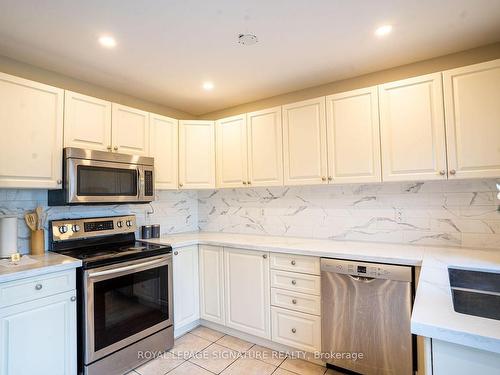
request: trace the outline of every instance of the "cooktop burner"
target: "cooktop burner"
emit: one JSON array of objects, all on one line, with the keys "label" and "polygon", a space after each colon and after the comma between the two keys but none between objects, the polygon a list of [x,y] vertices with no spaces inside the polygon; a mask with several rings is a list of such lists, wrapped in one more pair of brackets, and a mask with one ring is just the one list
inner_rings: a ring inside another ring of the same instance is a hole
[{"label": "cooktop burner", "polygon": [[92,268],[170,253],[172,250],[170,246],[149,243],[135,239],[135,215],[101,218],[71,219],[51,221],[50,249],[64,255],[82,260],[82,265],[84,269]]}]

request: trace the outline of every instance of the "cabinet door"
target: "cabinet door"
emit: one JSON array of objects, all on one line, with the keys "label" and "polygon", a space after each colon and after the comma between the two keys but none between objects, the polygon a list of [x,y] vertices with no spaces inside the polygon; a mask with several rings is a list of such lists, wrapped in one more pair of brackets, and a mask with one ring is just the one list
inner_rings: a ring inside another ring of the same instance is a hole
[{"label": "cabinet door", "polygon": [[107,101],[69,91],[65,91],[64,126],[64,147],[76,147],[97,150],[111,151],[112,147],[111,142],[111,103]]},{"label": "cabinet door", "polygon": [[381,140],[383,181],[427,180],[435,180],[446,179],[446,158],[441,73],[437,73],[390,83],[379,86],[380,114]]},{"label": "cabinet door", "polygon": [[241,250],[224,248],[225,268],[225,280],[226,326],[257,336],[269,339],[271,337],[270,330],[270,291],[269,268],[269,257],[267,252]]},{"label": "cabinet door", "polygon": [[451,70],[443,72],[444,87],[449,178],[467,178],[500,177],[500,59],[489,62]]},{"label": "cabinet door", "polygon": [[215,134],[213,121],[193,121],[181,120],[179,123],[179,188],[192,189],[215,188]]},{"label": "cabinet door", "polygon": [[282,125],[281,106],[247,114],[248,144],[248,172],[251,185],[256,186],[279,186],[283,185],[283,142]]},{"label": "cabinet door", "polygon": [[60,188],[62,173],[63,119],[64,90],[1,73],[0,74],[0,123],[3,130],[0,139],[0,158],[1,162],[0,175],[0,187],[13,188]]},{"label": "cabinet door", "polygon": [[198,246],[194,245],[174,250],[173,261],[173,279],[174,311],[174,328],[177,330],[188,324],[193,322],[199,319],[199,288],[198,265]]},{"label": "cabinet door", "polygon": [[225,324],[224,303],[224,275],[223,248],[219,247],[204,245],[199,245],[199,252],[200,302],[200,318],[223,325]]},{"label": "cabinet door", "polygon": [[113,150],[117,152],[143,156],[148,156],[149,152],[149,113],[141,110],[114,103],[112,105],[112,136]]},{"label": "cabinet door", "polygon": [[157,189],[177,189],[178,185],[178,120],[155,114],[150,114],[150,156],[154,157],[155,161],[155,185]]},{"label": "cabinet door", "polygon": [[381,182],[380,145],[379,120],[377,86],[362,89],[333,95],[326,97],[327,123],[328,149],[328,179],[333,182],[348,183]]},{"label": "cabinet door", "polygon": [[247,136],[246,115],[240,115],[224,119],[218,120],[215,125],[216,129],[216,157],[217,165],[216,169],[217,177],[217,187],[240,187],[246,185],[248,180],[247,165]]},{"label": "cabinet door", "polygon": [[284,160],[284,179],[285,185],[318,184],[327,183],[327,147],[326,132],[325,109],[325,97],[309,100],[283,106],[283,138]]},{"label": "cabinet door", "polygon": [[0,367],[0,375],[24,375],[41,374],[64,375],[77,373],[77,351],[76,302],[71,300],[76,297],[76,291],[71,291],[1,309],[0,310]]}]

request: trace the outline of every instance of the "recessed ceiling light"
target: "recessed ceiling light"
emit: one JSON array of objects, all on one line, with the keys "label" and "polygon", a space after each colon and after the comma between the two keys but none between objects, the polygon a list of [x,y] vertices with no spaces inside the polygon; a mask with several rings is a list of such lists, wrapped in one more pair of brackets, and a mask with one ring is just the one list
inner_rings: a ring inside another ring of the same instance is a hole
[{"label": "recessed ceiling light", "polygon": [[375,31],[375,35],[379,37],[382,37],[388,35],[392,30],[392,25],[389,24],[378,27]]},{"label": "recessed ceiling light", "polygon": [[204,90],[209,91],[213,90],[214,86],[213,82],[207,81],[208,82],[204,82],[202,86]]},{"label": "recessed ceiling light", "polygon": [[112,48],[116,46],[116,41],[113,37],[109,36],[102,36],[98,39],[99,41],[99,42],[103,47]]},{"label": "recessed ceiling light", "polygon": [[257,43],[258,41],[258,39],[256,35],[252,34],[239,34],[238,39],[238,43],[242,45],[252,45]]}]

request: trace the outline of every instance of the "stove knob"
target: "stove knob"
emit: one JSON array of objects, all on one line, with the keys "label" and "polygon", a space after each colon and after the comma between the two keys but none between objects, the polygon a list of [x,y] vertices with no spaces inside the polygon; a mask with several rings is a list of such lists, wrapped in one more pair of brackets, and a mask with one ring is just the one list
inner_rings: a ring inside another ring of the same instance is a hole
[{"label": "stove knob", "polygon": [[131,227],[132,225],[132,224],[131,220],[127,220],[126,223],[127,227]]},{"label": "stove knob", "polygon": [[118,228],[122,228],[123,226],[123,221],[117,221],[117,226]]},{"label": "stove knob", "polygon": [[66,225],[62,225],[61,227],[60,225],[58,229],[61,234],[65,234],[68,230],[68,227]]},{"label": "stove knob", "polygon": [[80,226],[78,224],[74,224],[73,226],[72,224],[72,231],[75,232],[75,233],[80,231]]}]

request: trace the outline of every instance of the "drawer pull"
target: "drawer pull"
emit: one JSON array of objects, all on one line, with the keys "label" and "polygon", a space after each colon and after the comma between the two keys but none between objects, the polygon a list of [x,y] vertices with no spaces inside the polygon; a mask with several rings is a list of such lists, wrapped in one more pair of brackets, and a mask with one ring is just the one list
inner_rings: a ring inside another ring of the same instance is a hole
[{"label": "drawer pull", "polygon": [[292,299],[292,302],[293,304],[297,304],[297,300],[296,299]]},{"label": "drawer pull", "polygon": [[263,257],[265,259],[267,259],[267,254],[264,254]]},{"label": "drawer pull", "polygon": [[42,284],[36,284],[35,287],[36,290],[41,290],[42,288]]},{"label": "drawer pull", "polygon": [[292,285],[296,285],[296,280],[293,280],[291,281]]},{"label": "drawer pull", "polygon": [[292,328],[291,331],[292,333],[296,333],[296,329],[294,328]]},{"label": "drawer pull", "polygon": [[296,261],[294,260],[292,260],[291,263],[291,265],[295,266],[296,265]]},{"label": "drawer pull", "polygon": [[174,251],[174,255],[178,255],[178,251]]},{"label": "drawer pull", "polygon": [[73,302],[76,301],[76,296],[71,296],[70,300]]}]

